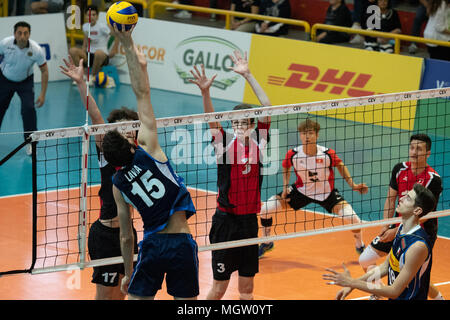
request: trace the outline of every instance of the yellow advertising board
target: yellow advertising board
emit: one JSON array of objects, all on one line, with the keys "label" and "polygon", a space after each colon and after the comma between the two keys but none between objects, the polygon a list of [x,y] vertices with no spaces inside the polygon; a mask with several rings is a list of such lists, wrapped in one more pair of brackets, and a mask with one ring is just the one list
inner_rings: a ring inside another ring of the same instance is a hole
[{"label": "yellow advertising board", "polygon": [[[374,52],[334,45],[328,45],[302,41],[253,35],[249,59],[250,69],[268,95],[273,105],[277,105],[330,100],[379,94],[417,90],[420,86],[423,59],[412,57]],[[367,106],[352,108],[342,111],[327,112],[325,115],[353,121],[376,124],[409,130],[414,127],[415,105],[386,104],[382,106]],[[258,101],[247,84],[244,93],[244,102],[258,104]]]}]

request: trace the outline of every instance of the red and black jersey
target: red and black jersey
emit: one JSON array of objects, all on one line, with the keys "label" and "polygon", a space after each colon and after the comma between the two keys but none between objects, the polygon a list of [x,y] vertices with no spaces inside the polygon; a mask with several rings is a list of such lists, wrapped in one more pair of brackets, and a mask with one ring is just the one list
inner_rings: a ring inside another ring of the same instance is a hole
[{"label": "red and black jersey", "polygon": [[261,173],[262,165],[262,157],[261,153],[265,148],[268,142],[270,124],[259,121],[257,127],[252,133],[249,139],[249,143],[247,146],[234,135],[227,132],[222,129],[217,134],[213,136],[213,144],[217,158],[218,170],[218,175],[217,180],[218,190],[217,205],[220,210],[231,214],[240,215],[259,213],[261,208],[261,187],[263,178]]},{"label": "red and black jersey", "polygon": [[[442,180],[438,173],[429,165],[417,176],[411,171],[411,162],[402,162],[394,166],[391,177],[390,184],[391,188],[397,191],[397,201],[411,190],[412,190],[415,183],[419,183],[430,190],[436,198],[436,204],[438,201],[441,193],[443,189],[442,184]],[[435,238],[437,235],[437,217],[426,221],[422,225],[430,237]],[[401,216],[397,213],[396,211],[396,216]]]},{"label": "red and black jersey", "polygon": [[294,169],[297,179],[295,184],[299,192],[308,197],[320,201],[327,199],[334,187],[334,174],[333,167],[342,162],[334,150],[318,145],[317,146],[317,152],[315,156],[305,155],[302,145],[288,151],[282,163],[283,167],[286,168],[294,167]]}]

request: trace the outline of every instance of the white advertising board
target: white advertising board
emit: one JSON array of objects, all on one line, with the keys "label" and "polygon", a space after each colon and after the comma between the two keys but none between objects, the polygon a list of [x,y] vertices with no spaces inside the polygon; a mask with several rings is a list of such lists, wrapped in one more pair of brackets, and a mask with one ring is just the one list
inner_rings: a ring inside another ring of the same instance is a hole
[{"label": "white advertising board", "polygon": [[[38,43],[44,49],[49,71],[49,81],[61,80],[65,80],[68,78],[61,73],[59,67],[62,63],[62,59],[68,57],[68,51],[64,15],[63,13],[57,13],[53,14],[47,14],[22,16],[6,17],[0,18],[0,40],[14,34],[14,24],[20,21],[25,21],[31,25],[31,34],[30,38]],[[36,64],[34,68],[34,82],[41,82],[40,70]]]},{"label": "white advertising board", "polygon": [[[211,96],[215,98],[238,101],[242,101],[245,84],[245,79],[232,71],[227,69],[233,65],[230,57],[236,49],[243,54],[250,51],[251,34],[237,32],[221,29],[144,18],[140,19],[133,33],[133,38],[136,45],[143,51],[147,58],[151,87],[190,94],[201,95],[197,86],[189,82],[192,77],[190,71],[196,65],[204,64],[208,77],[218,74],[211,89]],[[129,76],[123,49],[119,46],[119,53],[110,62],[117,66],[121,83],[129,83]],[[100,15],[101,22],[105,15]]]}]

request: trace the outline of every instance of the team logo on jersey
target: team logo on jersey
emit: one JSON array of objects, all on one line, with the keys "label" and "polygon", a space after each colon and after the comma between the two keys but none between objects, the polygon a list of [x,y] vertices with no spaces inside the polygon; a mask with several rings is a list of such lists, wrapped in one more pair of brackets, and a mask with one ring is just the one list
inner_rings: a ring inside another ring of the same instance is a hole
[{"label": "team logo on jersey", "polygon": [[399,262],[397,258],[395,256],[392,250],[391,248],[389,260],[389,264],[392,270],[399,272],[400,270],[399,266]]}]

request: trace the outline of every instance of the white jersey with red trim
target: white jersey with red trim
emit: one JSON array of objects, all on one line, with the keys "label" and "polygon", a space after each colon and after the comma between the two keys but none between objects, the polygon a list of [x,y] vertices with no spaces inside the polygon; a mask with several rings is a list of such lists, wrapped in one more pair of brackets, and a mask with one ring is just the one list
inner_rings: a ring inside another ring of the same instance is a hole
[{"label": "white jersey with red trim", "polygon": [[303,146],[299,146],[288,151],[283,162],[283,167],[286,168],[294,167],[295,172],[297,179],[295,184],[299,192],[310,198],[320,201],[327,199],[334,187],[334,172],[332,168],[341,162],[341,160],[333,150],[323,146],[317,145],[317,154],[313,156],[306,155],[303,150]]}]

